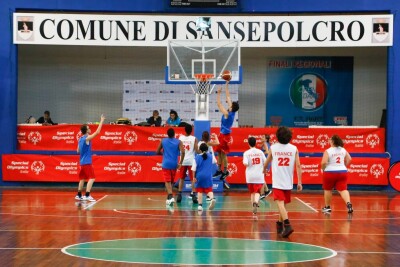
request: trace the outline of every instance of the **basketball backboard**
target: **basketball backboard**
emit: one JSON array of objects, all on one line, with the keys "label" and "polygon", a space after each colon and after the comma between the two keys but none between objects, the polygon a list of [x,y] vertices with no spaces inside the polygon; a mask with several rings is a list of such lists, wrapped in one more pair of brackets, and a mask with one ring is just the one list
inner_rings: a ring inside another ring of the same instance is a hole
[{"label": "basketball backboard", "polygon": [[226,82],[220,76],[224,70],[230,70],[232,74],[231,84],[242,84],[242,73],[240,61],[240,44],[239,40],[170,40],[168,43],[167,60],[167,64],[165,72],[165,77],[166,83],[175,84],[196,84],[195,74],[211,74],[214,76],[210,80],[211,84],[222,84]]}]

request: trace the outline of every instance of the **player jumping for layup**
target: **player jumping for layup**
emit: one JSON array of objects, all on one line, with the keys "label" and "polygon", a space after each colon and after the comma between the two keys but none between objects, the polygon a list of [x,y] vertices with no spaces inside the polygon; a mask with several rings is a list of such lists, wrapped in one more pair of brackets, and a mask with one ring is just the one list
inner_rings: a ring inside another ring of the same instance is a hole
[{"label": "player jumping for layup", "polygon": [[[230,96],[228,85],[230,81],[227,81],[225,87],[226,101],[228,105],[228,109],[225,109],[221,102],[221,95],[222,87],[219,87],[217,91],[217,104],[220,111],[222,113],[220,133],[218,137],[220,144],[216,147],[215,151],[218,152],[218,171],[214,175],[214,177],[221,175],[220,179],[222,180],[226,179],[229,174],[228,169],[227,171],[228,163],[227,155],[230,151],[229,146],[231,139],[231,128],[233,124],[236,112],[239,110],[239,106],[238,102],[232,102]],[[223,186],[227,187],[226,182]]]}]

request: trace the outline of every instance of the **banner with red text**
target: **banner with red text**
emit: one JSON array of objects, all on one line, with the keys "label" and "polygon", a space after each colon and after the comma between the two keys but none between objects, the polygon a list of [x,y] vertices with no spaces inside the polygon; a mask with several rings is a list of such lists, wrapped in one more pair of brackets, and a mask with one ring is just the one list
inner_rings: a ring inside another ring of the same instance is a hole
[{"label": "banner with red text", "polygon": [[[297,146],[300,153],[321,153],[329,147],[329,138],[334,134],[338,134],[343,140],[345,144],[345,148],[351,153],[385,153],[385,128],[333,128],[291,128],[293,132],[293,137],[291,143]],[[146,127],[122,125],[104,125],[102,131],[93,141],[93,150],[98,151],[147,151],[154,152],[157,148],[161,139],[167,137],[167,127]],[[79,125],[35,126],[19,125],[17,130],[18,150],[61,151],[76,151],[77,145],[77,141],[81,135]],[[248,137],[252,136],[256,137],[258,144],[261,145],[261,136],[269,133],[271,145],[277,141],[275,134],[277,128],[233,128],[232,135],[231,152],[243,152],[248,149],[247,141]],[[185,132],[183,127],[175,128],[177,138]],[[219,134],[219,128],[213,126],[210,132]],[[97,125],[92,125],[93,131]]]},{"label": "banner with red text", "polygon": [[[45,155],[11,154],[2,156],[2,172],[4,181],[71,182],[78,181],[79,163],[79,157],[71,155],[55,156]],[[105,156],[93,156],[93,164],[97,182],[143,182],[148,183],[159,182],[163,182],[161,164],[162,156]],[[387,172],[390,164],[388,158],[353,158],[348,171],[348,184],[365,185],[388,185]],[[300,157],[303,175],[302,180],[303,184],[322,184],[322,173],[320,167],[321,158],[317,157]],[[245,177],[245,167],[242,162],[242,157],[229,157],[228,169],[230,173],[228,181],[234,184],[244,184],[246,180]],[[271,172],[266,175],[267,182],[271,185]],[[297,183],[297,177],[295,177],[295,183]]]},{"label": "banner with red text", "polygon": [[[155,152],[159,144],[161,139],[167,137],[167,127],[142,127],[126,125],[103,125],[101,133],[93,140],[92,148],[96,151],[148,151]],[[17,130],[18,150],[36,150],[59,151],[76,151],[79,139],[82,135],[80,131],[81,125],[67,125],[43,126],[37,126],[19,125]],[[177,138],[184,133],[184,128],[180,127],[175,127],[176,137]],[[96,130],[97,125],[91,125],[92,132]]]},{"label": "banner with red text", "polygon": [[[291,128],[293,136],[291,141],[292,145],[296,145],[300,153],[321,153],[330,147],[329,140],[332,135],[337,134],[343,139],[344,147],[351,153],[385,153],[385,128],[337,128],[333,127],[331,128]],[[277,142],[276,133],[277,128],[234,128],[231,135],[232,137],[231,152],[241,152],[248,149],[247,141],[248,137],[253,136],[257,139],[257,143],[261,146],[261,137],[266,134],[270,134],[270,143],[273,144]]]}]

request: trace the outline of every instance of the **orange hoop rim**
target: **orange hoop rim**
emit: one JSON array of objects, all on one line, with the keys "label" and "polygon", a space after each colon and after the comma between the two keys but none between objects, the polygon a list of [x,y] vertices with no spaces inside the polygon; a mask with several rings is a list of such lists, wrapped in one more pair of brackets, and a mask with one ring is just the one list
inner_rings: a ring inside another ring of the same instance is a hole
[{"label": "orange hoop rim", "polygon": [[194,74],[194,75],[196,79],[196,80],[201,81],[207,81],[212,78],[214,78],[214,76],[215,75],[206,73],[203,73],[199,74]]}]

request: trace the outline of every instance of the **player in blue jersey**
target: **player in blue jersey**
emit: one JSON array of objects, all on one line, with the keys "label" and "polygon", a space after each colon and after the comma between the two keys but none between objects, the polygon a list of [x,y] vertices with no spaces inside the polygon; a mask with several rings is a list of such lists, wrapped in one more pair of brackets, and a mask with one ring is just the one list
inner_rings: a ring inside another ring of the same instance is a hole
[{"label": "player in blue jersey", "polygon": [[[105,119],[105,115],[101,115],[100,122],[95,132],[91,135],[91,130],[89,125],[85,124],[81,125],[81,132],[83,135],[78,142],[77,153],[80,154],[80,164],[79,179],[78,192],[75,198],[76,200],[91,201],[93,202],[96,201],[90,194],[95,178],[94,170],[92,164],[92,144],[91,140],[95,138],[100,132]],[[87,180],[86,191],[85,196],[82,196],[82,192],[85,182]]]},{"label": "player in blue jersey", "polygon": [[193,162],[192,167],[193,175],[194,179],[193,179],[196,185],[198,204],[199,202],[198,208],[199,212],[203,210],[202,203],[202,194],[205,193],[210,200],[209,209],[211,210],[214,208],[216,200],[214,198],[212,188],[213,190],[212,173],[212,165],[215,164],[215,159],[213,154],[208,151],[208,147],[206,143],[202,143],[199,148],[201,153],[196,155]]},{"label": "player in blue jersey", "polygon": [[[217,91],[217,104],[219,109],[222,114],[221,123],[220,133],[218,137],[220,144],[216,147],[215,151],[218,152],[218,160],[217,158],[218,165],[218,169],[214,176],[215,177],[220,175],[220,179],[223,180],[227,178],[229,174],[228,169],[228,162],[227,155],[230,151],[229,145],[231,142],[231,128],[234,122],[236,112],[239,110],[239,102],[232,102],[230,96],[228,85],[230,81],[227,81],[225,87],[226,101],[228,105],[227,109],[222,105],[221,98],[222,87],[219,87]],[[226,182],[223,186],[227,187]]]},{"label": "player in blue jersey", "polygon": [[[168,206],[174,204],[175,200],[172,193],[172,183],[174,183],[175,178],[177,170],[181,168],[185,155],[185,150],[183,144],[180,140],[175,138],[175,133],[174,129],[170,128],[167,131],[168,137],[161,140],[156,152],[158,154],[163,155],[162,166],[162,170],[166,188],[167,192],[167,198],[166,203]],[[180,161],[178,165],[178,160],[180,154]]]}]

